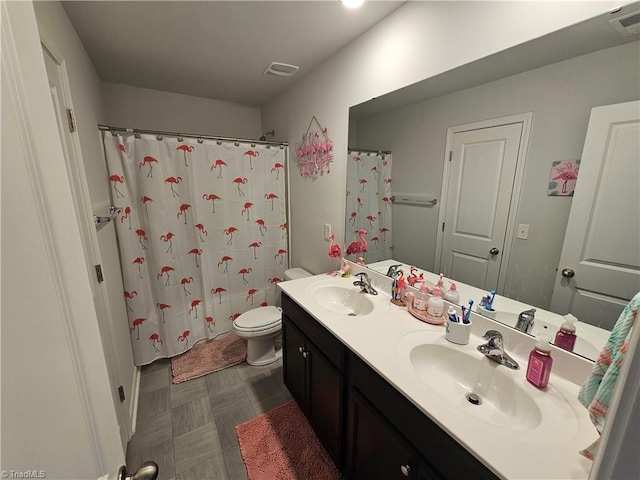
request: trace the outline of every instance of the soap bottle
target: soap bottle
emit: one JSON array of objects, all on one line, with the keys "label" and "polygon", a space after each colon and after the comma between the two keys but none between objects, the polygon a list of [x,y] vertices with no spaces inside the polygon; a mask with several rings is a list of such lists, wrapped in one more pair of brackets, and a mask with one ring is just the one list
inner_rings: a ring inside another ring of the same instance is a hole
[{"label": "soap bottle", "polygon": [[441,297],[440,290],[439,288],[435,288],[431,297],[428,302],[427,313],[428,317],[434,320],[439,320],[443,318],[444,312],[444,302]]},{"label": "soap bottle", "polygon": [[451,281],[449,281],[450,285],[450,288],[447,292],[445,289],[443,296],[444,300],[454,304],[459,304],[460,302],[460,297],[455,283]]},{"label": "soap bottle", "polygon": [[413,303],[413,308],[419,311],[426,312],[428,307],[429,296],[426,290],[426,286],[424,282],[422,282],[420,288],[415,295]]},{"label": "soap bottle", "polygon": [[550,337],[546,334],[540,334],[533,349],[530,354],[527,368],[526,377],[531,384],[540,389],[544,389],[548,384],[553,361],[551,354],[551,348],[549,344]]},{"label": "soap bottle", "polygon": [[577,318],[570,314],[568,314],[563,317],[566,320],[562,324],[555,337],[554,344],[559,347],[569,351],[573,351],[577,337],[575,332],[576,328],[574,324],[577,320]]},{"label": "soap bottle", "polygon": [[439,278],[436,285],[441,292],[443,292],[445,291],[444,284],[443,273],[440,273]]}]

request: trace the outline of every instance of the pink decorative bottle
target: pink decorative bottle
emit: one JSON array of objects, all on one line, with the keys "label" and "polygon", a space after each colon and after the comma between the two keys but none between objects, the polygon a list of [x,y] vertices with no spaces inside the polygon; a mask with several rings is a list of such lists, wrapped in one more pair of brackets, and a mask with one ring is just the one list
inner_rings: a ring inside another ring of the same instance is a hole
[{"label": "pink decorative bottle", "polygon": [[576,330],[574,323],[577,319],[571,314],[564,315],[565,320],[556,334],[554,344],[559,347],[569,351],[573,351],[577,337],[575,332]]},{"label": "pink decorative bottle", "polygon": [[540,389],[546,388],[548,384],[553,362],[551,355],[551,349],[549,343],[550,337],[545,334],[540,334],[534,348],[529,355],[529,360],[527,368],[526,377],[531,384]]}]

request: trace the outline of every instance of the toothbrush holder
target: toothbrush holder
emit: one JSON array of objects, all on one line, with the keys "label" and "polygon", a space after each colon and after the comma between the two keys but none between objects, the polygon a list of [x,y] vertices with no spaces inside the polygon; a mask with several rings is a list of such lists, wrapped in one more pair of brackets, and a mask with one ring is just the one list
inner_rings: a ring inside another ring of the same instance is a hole
[{"label": "toothbrush holder", "polygon": [[494,309],[486,309],[485,307],[477,306],[476,308],[476,312],[484,316],[495,320],[496,316],[496,310]]},{"label": "toothbrush holder", "polygon": [[469,343],[471,331],[472,323],[454,322],[447,318],[445,337],[449,342],[460,345],[465,345]]}]

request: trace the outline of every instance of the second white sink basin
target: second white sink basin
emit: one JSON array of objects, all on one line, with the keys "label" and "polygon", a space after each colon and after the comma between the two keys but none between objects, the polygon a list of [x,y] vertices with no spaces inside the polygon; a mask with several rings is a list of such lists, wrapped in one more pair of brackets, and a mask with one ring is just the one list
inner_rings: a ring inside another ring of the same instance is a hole
[{"label": "second white sink basin", "polygon": [[478,352],[476,347],[482,340],[472,335],[470,345],[459,346],[446,341],[443,331],[424,331],[412,332],[401,339],[398,345],[398,354],[406,369],[429,396],[436,395],[458,415],[473,417],[502,430],[522,432],[524,440],[534,442],[555,442],[570,437],[577,431],[579,423],[576,413],[567,399],[551,385],[541,392],[525,380],[526,361],[517,358],[521,370],[512,370],[491,360]]}]

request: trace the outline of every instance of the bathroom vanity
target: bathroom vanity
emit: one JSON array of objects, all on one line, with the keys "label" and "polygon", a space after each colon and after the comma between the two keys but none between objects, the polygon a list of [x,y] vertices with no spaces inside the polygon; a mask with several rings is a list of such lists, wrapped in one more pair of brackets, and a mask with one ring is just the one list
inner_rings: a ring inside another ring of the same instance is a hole
[{"label": "bathroom vanity", "polygon": [[[382,275],[373,279],[379,295],[361,294],[351,279],[319,275],[305,279],[281,283],[283,316],[283,367],[285,384],[309,420],[326,450],[345,477],[352,480],[392,479],[525,478],[587,478],[591,464],[576,452],[598,437],[586,411],[575,399],[579,387],[559,375],[553,376],[548,391],[539,391],[524,380],[526,346],[515,346],[512,336],[507,341],[507,351],[512,344],[522,368],[510,378],[506,389],[498,384],[504,367],[485,360],[476,350],[477,333],[471,345],[450,347],[444,339],[444,327],[421,323],[402,308],[391,305],[386,291],[388,279]],[[488,375],[503,403],[487,390],[486,408],[499,408],[484,417],[472,411],[474,407],[456,393],[456,382],[428,383],[441,381],[437,375],[419,377],[431,363],[446,371],[445,360],[415,365],[415,354],[423,343],[430,346],[425,352],[452,351],[455,365],[462,358],[462,370],[473,370],[470,365],[482,365],[479,375]],[[586,364],[560,367],[558,371],[575,370],[586,376],[590,369],[589,361],[578,359]],[[479,329],[502,327],[489,320],[474,317]],[[526,344],[530,337],[518,333]],[[556,358],[563,355],[554,350]]]},{"label": "bathroom vanity", "polygon": [[411,478],[418,479],[461,478],[488,479],[497,477],[422,413],[361,359],[346,347],[299,305],[283,293],[282,300],[283,316],[284,382],[309,420],[325,448],[338,468],[350,479],[370,480],[375,479]]}]

